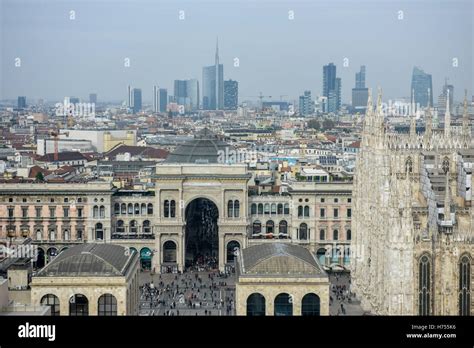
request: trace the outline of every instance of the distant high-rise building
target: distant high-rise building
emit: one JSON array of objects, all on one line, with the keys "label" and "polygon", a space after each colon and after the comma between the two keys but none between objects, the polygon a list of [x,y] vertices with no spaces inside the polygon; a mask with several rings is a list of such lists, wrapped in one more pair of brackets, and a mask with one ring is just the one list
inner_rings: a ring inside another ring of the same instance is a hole
[{"label": "distant high-rise building", "polygon": [[[414,67],[412,75],[411,89],[412,101],[410,102],[418,104],[422,107],[428,106],[428,104],[433,105],[432,93],[427,92],[432,90],[432,75],[425,73],[420,67]],[[413,95],[415,99],[413,102]]]},{"label": "distant high-rise building", "polygon": [[355,78],[356,79],[355,88],[365,88],[365,83],[366,69],[365,65],[362,65],[360,68],[360,72],[356,73]]},{"label": "distant high-rise building", "polygon": [[238,82],[233,80],[228,80],[224,81],[224,109],[231,110],[237,110],[238,104]]},{"label": "distant high-rise building", "polygon": [[185,80],[175,80],[174,83],[174,96],[175,102],[179,104],[180,105],[186,105],[187,89],[187,81]]},{"label": "distant high-rise building", "polygon": [[328,112],[336,112],[340,110],[341,104],[341,79],[336,77],[336,67],[332,62],[327,65],[323,66],[323,96],[327,97],[328,103]]},{"label": "distant high-rise building", "polygon": [[97,95],[96,93],[93,93],[89,94],[89,103],[91,103],[96,104],[97,102]]},{"label": "distant high-rise building", "polygon": [[128,108],[132,108],[133,106],[133,99],[132,90],[130,85],[128,85],[127,92],[128,104]]},{"label": "distant high-rise building", "polygon": [[80,103],[80,99],[76,97],[72,96],[71,96],[69,100],[70,100],[70,103],[76,105],[74,104],[78,104]]},{"label": "distant high-rise building", "polygon": [[355,73],[355,88],[352,89],[352,108],[355,113],[365,113],[365,111],[368,99],[368,90],[365,86],[366,67],[364,65],[360,67],[360,72]]},{"label": "distant high-rise building", "polygon": [[134,87],[132,95],[133,97],[132,103],[133,105],[133,113],[137,113],[141,111],[142,109],[142,93],[141,89],[135,88]]},{"label": "distant high-rise building", "polygon": [[26,107],[26,96],[18,96],[18,97],[17,103],[18,109],[25,109]]},{"label": "distant high-rise building", "polygon": [[199,87],[199,81],[196,79],[191,79],[186,81],[186,94],[189,104],[189,109],[193,111],[199,109],[200,94]]},{"label": "distant high-rise building", "polygon": [[447,79],[446,79],[442,89],[442,93],[439,95],[438,100],[438,111],[443,114],[446,112],[447,98],[448,94],[449,96],[450,113],[453,113],[454,99],[454,86],[447,83]]},{"label": "distant high-rise building", "polygon": [[299,114],[305,116],[310,115],[314,113],[314,107],[313,102],[311,96],[311,91],[305,91],[303,95],[299,97]]},{"label": "distant high-rise building", "polygon": [[224,106],[224,69],[222,64],[219,64],[219,60],[218,43],[216,44],[215,63],[213,66],[208,66],[203,68],[203,80],[202,78],[203,86],[203,109],[208,110],[222,110]]},{"label": "distant high-rise building", "polygon": [[153,95],[152,93],[153,99],[153,111],[154,113],[158,113],[159,111],[159,90],[157,86],[155,84],[153,87]]},{"label": "distant high-rise building", "polygon": [[167,89],[161,88],[159,90],[159,111],[162,112],[166,112],[168,100],[168,96]]}]

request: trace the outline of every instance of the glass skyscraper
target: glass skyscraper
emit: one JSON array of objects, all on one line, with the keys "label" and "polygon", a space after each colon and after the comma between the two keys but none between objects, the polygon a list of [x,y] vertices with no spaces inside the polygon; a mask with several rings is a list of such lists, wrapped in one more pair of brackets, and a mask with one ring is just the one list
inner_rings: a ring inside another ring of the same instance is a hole
[{"label": "glass skyscraper", "polygon": [[167,89],[160,88],[159,91],[159,111],[162,112],[166,112],[167,107],[168,97]]},{"label": "glass skyscraper", "polygon": [[224,81],[224,109],[231,110],[237,110],[238,104],[238,82],[233,80],[228,80]]},{"label": "glass skyscraper", "polygon": [[327,97],[328,103],[328,112],[336,112],[340,109],[341,105],[341,79],[336,77],[336,67],[332,62],[327,65],[323,66],[323,96]]},{"label": "glass skyscraper", "polygon": [[[428,106],[428,101],[432,107],[433,103],[433,99],[431,91],[432,91],[432,75],[426,73],[420,68],[415,66],[413,70],[412,76],[411,89],[410,94],[412,99],[411,100],[412,104],[414,102],[418,104],[422,107]],[[413,95],[415,99],[413,102]]]},{"label": "glass skyscraper", "polygon": [[142,109],[142,93],[141,89],[134,88],[133,91],[133,113],[137,113],[141,111]]},{"label": "glass skyscraper", "polygon": [[208,110],[222,110],[224,106],[224,78],[223,65],[219,63],[218,44],[216,44],[215,64],[212,66],[208,66],[203,68],[203,93],[203,109]]},{"label": "glass skyscraper", "polygon": [[368,98],[368,89],[365,85],[366,67],[361,65],[360,72],[355,73],[355,88],[352,89],[352,104],[353,112],[358,113],[364,113],[366,109]]}]

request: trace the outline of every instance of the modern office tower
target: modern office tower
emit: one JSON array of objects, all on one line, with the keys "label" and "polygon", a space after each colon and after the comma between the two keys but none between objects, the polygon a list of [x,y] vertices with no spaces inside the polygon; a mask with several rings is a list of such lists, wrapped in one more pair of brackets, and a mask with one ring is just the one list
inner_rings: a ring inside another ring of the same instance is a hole
[{"label": "modern office tower", "polygon": [[438,111],[442,114],[446,112],[447,98],[448,94],[449,96],[450,113],[453,113],[453,105],[454,97],[453,99],[454,91],[454,86],[447,83],[447,79],[445,79],[445,84],[443,85],[442,92],[439,96],[438,99]]},{"label": "modern office tower", "polygon": [[133,113],[137,113],[141,111],[142,109],[142,93],[141,89],[135,88],[134,87],[132,95],[133,97],[132,103],[133,105]]},{"label": "modern office tower", "polygon": [[168,100],[167,89],[161,88],[159,90],[159,111],[162,112],[166,112]]},{"label": "modern office tower", "polygon": [[96,93],[93,93],[89,94],[89,103],[91,103],[96,104],[97,102],[97,95]]},{"label": "modern office tower", "polygon": [[354,113],[365,113],[367,103],[368,99],[368,90],[365,86],[366,67],[361,65],[360,72],[355,74],[355,88],[352,89],[352,107]]},{"label": "modern office tower", "polygon": [[153,111],[154,113],[158,113],[159,111],[159,90],[157,86],[155,84],[153,87],[153,92],[152,96],[153,100]]},{"label": "modern office tower", "polygon": [[238,82],[233,80],[228,80],[224,81],[224,109],[229,110],[237,110],[238,104]]},{"label": "modern office tower", "polygon": [[314,112],[314,107],[313,102],[311,96],[311,91],[305,91],[303,95],[299,97],[299,114],[304,116],[313,114]]},{"label": "modern office tower", "polygon": [[[418,104],[422,107],[428,106],[428,104],[433,105],[432,93],[427,92],[432,90],[432,78],[431,74],[425,73],[422,69],[418,67],[414,67],[412,75],[411,90],[412,99],[411,102]],[[413,95],[415,99],[413,102]]]},{"label": "modern office tower", "polygon": [[213,66],[208,66],[203,68],[203,109],[208,110],[222,110],[224,105],[224,85],[223,81],[224,72],[223,65],[219,63],[218,43],[216,44],[215,63]]},{"label": "modern office tower", "polygon": [[365,88],[365,83],[366,69],[365,65],[364,65],[360,67],[360,72],[356,73],[355,78],[356,79],[355,88]]},{"label": "modern office tower", "polygon": [[336,67],[332,62],[327,65],[323,66],[323,96],[327,97],[328,101],[328,112],[336,112],[340,109],[341,103],[341,79],[336,77]]},{"label": "modern office tower", "polygon": [[26,96],[18,96],[17,104],[18,108],[18,109],[22,109],[26,108]]},{"label": "modern office tower", "polygon": [[128,108],[132,108],[133,106],[133,99],[132,90],[130,85],[128,85],[127,93],[128,103]]},{"label": "modern office tower", "polygon": [[196,79],[191,79],[186,81],[186,95],[189,102],[189,109],[193,111],[198,110],[200,105],[199,101],[200,101],[199,81]]},{"label": "modern office tower", "polygon": [[187,91],[187,81],[185,80],[175,80],[174,83],[174,101],[180,105],[186,105]]}]

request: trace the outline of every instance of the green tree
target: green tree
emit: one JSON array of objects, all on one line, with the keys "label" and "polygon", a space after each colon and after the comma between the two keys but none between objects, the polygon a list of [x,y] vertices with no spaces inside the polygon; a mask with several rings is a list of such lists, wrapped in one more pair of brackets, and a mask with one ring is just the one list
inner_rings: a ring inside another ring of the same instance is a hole
[{"label": "green tree", "polygon": [[315,119],[313,119],[308,122],[308,128],[318,130],[321,128],[321,125],[319,121]]},{"label": "green tree", "polygon": [[323,128],[324,130],[328,130],[333,129],[335,125],[334,121],[333,121],[329,119],[325,119],[323,122]]},{"label": "green tree", "polygon": [[36,177],[35,177],[37,181],[42,182],[44,181],[44,176],[42,172],[38,172],[36,175]]}]

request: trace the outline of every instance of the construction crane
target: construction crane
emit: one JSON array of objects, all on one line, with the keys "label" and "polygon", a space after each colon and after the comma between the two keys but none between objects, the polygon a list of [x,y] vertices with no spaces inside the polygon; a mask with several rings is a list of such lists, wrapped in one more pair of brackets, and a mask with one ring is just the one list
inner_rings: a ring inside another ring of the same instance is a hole
[{"label": "construction crane", "polygon": [[[50,132],[50,136],[54,137],[53,138],[54,144],[54,162],[58,162],[59,158],[58,152],[59,154],[59,148],[58,144],[60,132],[59,130],[53,130],[51,131]],[[65,132],[61,134],[63,134],[67,136],[69,136],[69,132]]]}]

